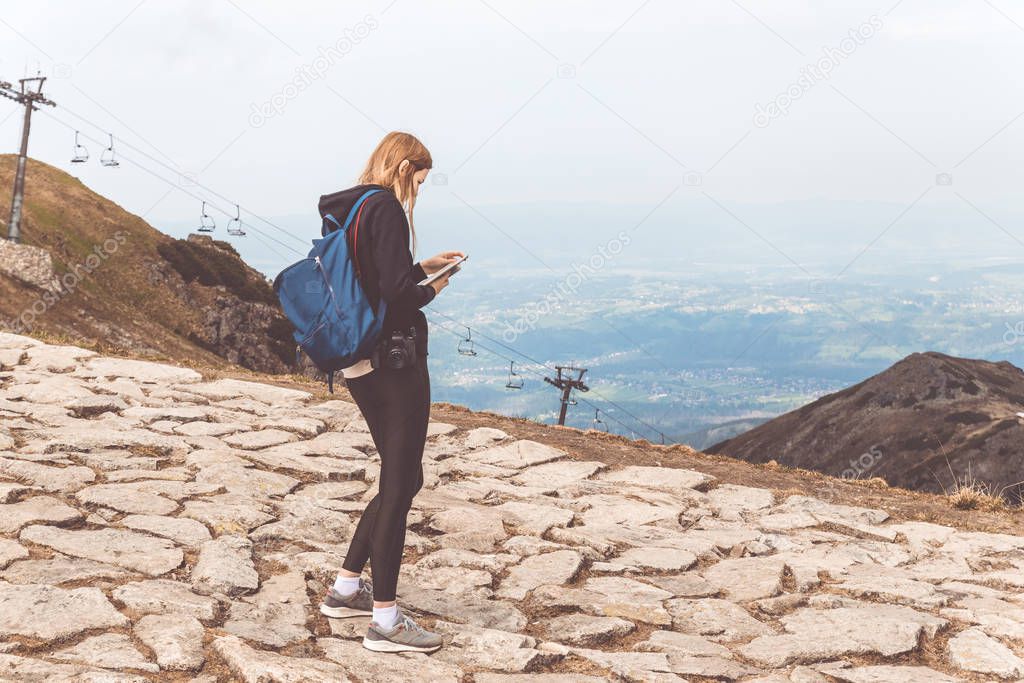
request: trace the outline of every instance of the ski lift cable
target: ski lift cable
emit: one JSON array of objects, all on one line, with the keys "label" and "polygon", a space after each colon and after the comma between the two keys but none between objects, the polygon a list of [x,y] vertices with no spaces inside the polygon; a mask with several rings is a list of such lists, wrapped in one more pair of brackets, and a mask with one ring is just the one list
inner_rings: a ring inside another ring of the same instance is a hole
[{"label": "ski lift cable", "polygon": [[[139,162],[121,153],[120,158],[142,170],[157,179],[197,201],[206,201],[207,205],[213,208],[226,216],[231,217],[233,212],[228,211],[181,186],[177,183],[168,179]],[[274,236],[262,231],[251,225],[249,227],[275,243],[301,257],[305,257],[306,253],[301,252],[290,245],[281,241]],[[55,121],[69,129],[74,130],[73,126],[53,115],[48,110],[40,109],[47,115]],[[82,137],[95,144],[103,143],[83,133]]]},{"label": "ski lift cable", "polygon": [[[603,395],[591,386],[590,392],[616,408],[657,435],[663,440],[668,441],[669,437],[666,433],[635,415],[627,409]],[[556,371],[544,363],[482,332],[477,327],[477,335],[514,353],[549,372]],[[468,326],[431,306],[426,306],[429,310],[463,327]]]},{"label": "ski lift cable", "polygon": [[[627,432],[635,434],[635,430],[610,413],[605,412],[605,416],[612,420]],[[512,360],[505,355],[483,344],[477,343],[480,348],[498,357],[511,362]],[[431,321],[435,325],[441,329],[457,337],[462,336],[457,332],[435,321]],[[598,409],[592,402],[584,398],[580,397],[580,401],[592,408]],[[528,371],[543,379],[544,374],[528,369]]]},{"label": "ski lift cable", "polygon": [[[514,361],[507,356],[477,341],[477,346],[491,354],[510,362]],[[635,434],[635,430],[610,413],[604,412],[605,416],[612,420],[627,432]],[[436,326],[454,336],[461,338],[461,334],[436,321],[431,321]],[[581,397],[577,399],[592,408],[597,409],[597,406],[585,398]],[[543,379],[544,374],[527,368],[528,371]],[[636,420],[641,424],[650,427],[640,420]],[[653,429],[656,433],[661,434],[659,430]]]},{"label": "ski lift cable", "polygon": [[[147,152],[119,138],[119,144],[141,155],[165,169],[177,175],[182,175],[182,171],[153,156]],[[293,233],[275,224],[252,211],[247,208],[246,213],[276,230],[305,245],[307,241]],[[209,194],[233,205],[234,201],[190,177],[191,182]],[[63,110],[99,130],[105,130],[104,128],[62,105]]]},{"label": "ski lift cable", "polygon": [[[203,198],[190,192],[176,183],[167,179],[135,160],[120,154],[121,158],[185,194],[199,201],[205,201]],[[647,423],[618,404],[591,389],[592,393],[657,434],[664,440],[667,438],[664,432]],[[550,370],[545,364],[490,336],[481,334],[478,329],[478,334],[492,342],[516,354],[545,369]],[[127,147],[173,173],[180,175],[180,171],[172,167],[141,149],[122,141],[123,146]],[[305,240],[265,219],[251,211],[247,210],[247,213],[273,228],[292,238],[305,244]],[[250,224],[249,228],[300,256],[306,256],[302,252],[259,230]],[[196,181],[196,186],[225,201],[230,201],[227,197]],[[62,125],[71,130],[76,130],[73,126],[55,116],[51,112],[44,110],[46,114]],[[98,125],[64,107],[71,114],[99,129]],[[231,218],[231,213],[208,201],[210,206]],[[433,308],[428,307],[432,311],[454,322],[461,324],[453,318]],[[87,135],[81,134],[85,138],[97,144],[103,144]],[[236,203],[236,220],[240,215],[240,208]],[[113,148],[113,137],[110,133],[110,147]],[[445,330],[462,337],[459,334],[441,326]],[[583,402],[592,405],[588,400],[580,398]],[[534,372],[540,376],[544,375]]]}]

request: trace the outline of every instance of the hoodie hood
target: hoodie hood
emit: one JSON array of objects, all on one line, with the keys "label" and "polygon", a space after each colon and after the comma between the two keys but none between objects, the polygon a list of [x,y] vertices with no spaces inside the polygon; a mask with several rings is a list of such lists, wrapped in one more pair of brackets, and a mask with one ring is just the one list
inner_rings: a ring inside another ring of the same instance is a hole
[{"label": "hoodie hood", "polygon": [[318,208],[321,218],[328,214],[332,214],[338,222],[343,224],[352,208],[362,194],[371,189],[378,189],[390,192],[387,188],[379,185],[369,184],[364,184],[333,193],[321,196],[318,204]]}]

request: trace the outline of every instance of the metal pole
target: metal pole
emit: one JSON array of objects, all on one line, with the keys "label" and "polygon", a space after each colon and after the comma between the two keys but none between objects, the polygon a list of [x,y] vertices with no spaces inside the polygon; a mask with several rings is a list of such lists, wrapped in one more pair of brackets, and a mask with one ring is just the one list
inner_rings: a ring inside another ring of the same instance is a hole
[{"label": "metal pole", "polygon": [[[23,211],[23,205],[28,146],[32,112],[37,103],[49,106],[55,106],[54,102],[43,96],[42,88],[46,78],[41,76],[19,80],[20,90],[15,91],[10,83],[0,80],[0,96],[14,101],[25,106],[21,143],[16,169],[13,194],[7,232],[7,240],[14,242],[20,242],[20,223]],[[29,83],[36,83],[36,90],[32,91],[28,86]]]},{"label": "metal pole", "polygon": [[571,384],[564,385],[561,401],[561,405],[558,424],[564,426],[571,392],[573,388]]},{"label": "metal pole", "polygon": [[22,213],[28,145],[31,120],[31,113],[33,109],[33,103],[31,98],[24,103],[25,109],[20,150],[17,164],[11,208],[7,239],[13,242],[19,242],[20,234],[20,222]]}]

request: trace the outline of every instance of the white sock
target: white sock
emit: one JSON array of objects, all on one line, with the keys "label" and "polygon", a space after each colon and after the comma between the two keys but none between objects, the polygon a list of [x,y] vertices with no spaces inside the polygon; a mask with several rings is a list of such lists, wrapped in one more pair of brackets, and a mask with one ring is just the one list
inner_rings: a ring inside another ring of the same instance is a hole
[{"label": "white sock", "polygon": [[338,575],[334,584],[334,590],[339,594],[344,596],[353,594],[358,590],[359,586],[360,577],[350,577]]},{"label": "white sock", "polygon": [[372,620],[384,630],[391,630],[398,623],[400,613],[397,604],[387,607],[381,608],[373,607],[372,612]]}]

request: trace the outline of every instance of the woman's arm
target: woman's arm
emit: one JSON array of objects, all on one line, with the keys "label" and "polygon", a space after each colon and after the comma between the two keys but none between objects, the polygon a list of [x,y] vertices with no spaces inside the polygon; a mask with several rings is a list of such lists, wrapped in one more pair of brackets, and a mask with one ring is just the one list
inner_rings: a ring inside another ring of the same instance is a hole
[{"label": "woman's arm", "polygon": [[427,276],[420,264],[414,264],[410,252],[409,228],[406,216],[399,203],[393,200],[382,202],[373,218],[373,257],[379,273],[380,296],[391,306],[397,305],[420,308],[428,303],[435,297],[438,290],[431,286],[416,284]]}]

